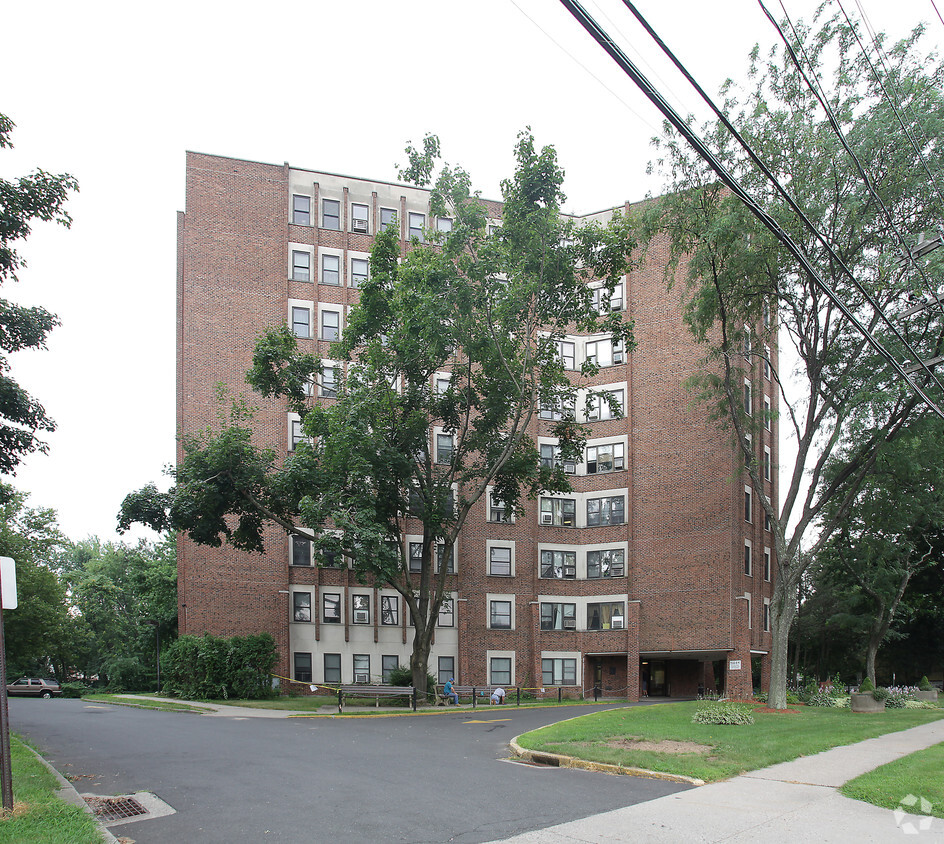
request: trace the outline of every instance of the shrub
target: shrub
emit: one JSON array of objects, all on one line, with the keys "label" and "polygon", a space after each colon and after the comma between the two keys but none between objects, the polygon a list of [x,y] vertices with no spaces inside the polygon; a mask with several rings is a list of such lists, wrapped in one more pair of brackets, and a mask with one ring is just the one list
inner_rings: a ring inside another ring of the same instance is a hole
[{"label": "shrub", "polygon": [[887,702],[890,696],[888,689],[883,687],[879,687],[872,690],[872,695],[873,699],[879,702],[885,701],[887,706]]},{"label": "shrub", "polygon": [[934,704],[928,701],[909,700],[905,700],[904,704],[906,708],[917,709],[927,709],[936,710],[938,707]]},{"label": "shrub", "polygon": [[[394,686],[412,686],[412,672],[409,666],[399,665],[390,671],[389,675],[388,684]],[[427,677],[427,696],[435,696],[436,678],[428,672]]]},{"label": "shrub", "polygon": [[875,690],[875,687],[869,677],[865,677],[859,687],[859,692],[862,693],[871,692]]},{"label": "shrub", "polygon": [[810,706],[825,707],[833,707],[837,705],[837,697],[832,694],[831,690],[827,687],[814,693],[808,698],[807,703]]},{"label": "shrub", "polygon": [[89,691],[89,687],[80,682],[68,682],[61,685],[62,697],[67,698],[80,698]]},{"label": "shrub", "polygon": [[746,725],[754,723],[754,716],[748,707],[726,702],[718,702],[697,710],[692,717],[692,723],[723,725]]},{"label": "shrub", "polygon": [[921,678],[918,684],[917,688],[921,691],[931,691],[933,688],[931,684],[926,675]]},{"label": "shrub", "polygon": [[264,633],[243,637],[219,638],[206,634],[202,637],[180,636],[162,654],[161,661],[165,692],[182,698],[193,699],[263,698],[273,695],[269,673],[277,660],[274,641],[270,634]]},{"label": "shrub", "polygon": [[802,702],[798,694],[788,691],[786,695],[786,700],[787,704],[791,704],[795,705]]}]

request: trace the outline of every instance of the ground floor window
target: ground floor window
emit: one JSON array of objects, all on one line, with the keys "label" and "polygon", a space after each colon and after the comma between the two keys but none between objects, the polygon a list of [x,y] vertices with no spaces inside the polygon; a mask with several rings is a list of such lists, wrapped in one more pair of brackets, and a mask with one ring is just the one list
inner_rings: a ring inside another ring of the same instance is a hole
[{"label": "ground floor window", "polygon": [[390,678],[392,671],[396,669],[399,663],[397,655],[384,655],[381,657],[382,661],[382,682],[386,684],[390,683]]},{"label": "ground floor window", "polygon": [[440,656],[438,659],[438,682],[443,685],[451,678],[455,677],[455,658],[451,656]]},{"label": "ground floor window", "polygon": [[324,681],[327,683],[341,683],[341,655],[336,653],[324,653]]},{"label": "ground floor window", "polygon": [[353,661],[354,683],[370,683],[370,658],[369,654],[355,654],[353,657]]},{"label": "ground floor window", "polygon": [[295,681],[311,683],[312,679],[312,657],[311,653],[297,652],[294,655],[294,676]]},{"label": "ground floor window", "polygon": [[511,671],[512,661],[510,657],[492,657],[490,661],[490,684],[495,685],[504,686],[511,685],[512,679]]},{"label": "ground floor window", "polygon": [[542,658],[542,682],[544,686],[561,685],[576,685],[576,658]]}]

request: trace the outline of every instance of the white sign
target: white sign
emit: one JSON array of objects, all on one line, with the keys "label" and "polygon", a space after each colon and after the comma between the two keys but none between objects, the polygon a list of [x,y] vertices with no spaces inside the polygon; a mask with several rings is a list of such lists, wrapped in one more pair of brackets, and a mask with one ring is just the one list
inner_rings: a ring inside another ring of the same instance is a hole
[{"label": "white sign", "polygon": [[16,571],[14,558],[4,557],[0,557],[0,589],[0,602],[3,610],[17,608]]},{"label": "white sign", "polygon": [[729,670],[741,670],[741,660],[729,660]]}]

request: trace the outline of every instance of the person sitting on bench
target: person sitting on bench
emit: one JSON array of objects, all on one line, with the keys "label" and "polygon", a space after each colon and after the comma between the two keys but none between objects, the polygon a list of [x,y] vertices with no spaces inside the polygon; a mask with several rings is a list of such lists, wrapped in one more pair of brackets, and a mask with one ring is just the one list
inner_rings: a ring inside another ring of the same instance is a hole
[{"label": "person sitting on bench", "polygon": [[444,687],[443,693],[443,697],[447,699],[451,697],[453,700],[454,705],[459,705],[459,699],[458,694],[454,688],[454,678],[450,678]]}]

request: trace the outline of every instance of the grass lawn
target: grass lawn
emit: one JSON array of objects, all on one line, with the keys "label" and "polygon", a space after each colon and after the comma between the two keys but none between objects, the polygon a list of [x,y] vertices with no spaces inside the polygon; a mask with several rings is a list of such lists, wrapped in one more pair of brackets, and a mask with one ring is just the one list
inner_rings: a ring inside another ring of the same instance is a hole
[{"label": "grass lawn", "polygon": [[[890,809],[898,809],[901,800],[909,795],[924,799],[931,804],[930,814],[938,818],[944,818],[944,744],[939,744],[909,755],[849,781],[838,790],[845,796]],[[923,814],[919,804],[901,807],[913,814]]]},{"label": "grass lawn", "polygon": [[25,842],[42,842],[46,844],[100,844],[103,840],[93,816],[76,806],[63,802],[57,795],[58,781],[24,744],[11,735],[12,774],[14,798],[14,809],[8,817],[0,817],[0,843],[21,844]]},{"label": "grass lawn", "polygon": [[86,694],[82,696],[83,701],[96,702],[101,702],[152,709],[176,711],[204,712],[208,711],[206,707],[195,706],[184,702],[169,702],[165,700],[157,700],[145,695],[118,695],[102,693],[98,694]]},{"label": "grass lawn", "polygon": [[896,709],[877,715],[858,714],[846,709],[810,707],[790,707],[798,714],[770,714],[755,710],[753,725],[725,726],[691,723],[692,715],[704,702],[685,702],[624,708],[582,716],[522,735],[517,741],[527,749],[567,755],[587,760],[695,777],[709,782],[724,779],[748,771],[929,722],[944,717],[944,710]]}]

